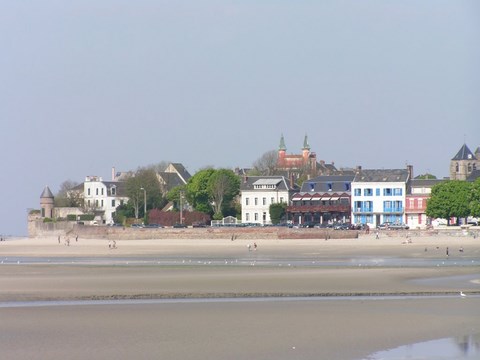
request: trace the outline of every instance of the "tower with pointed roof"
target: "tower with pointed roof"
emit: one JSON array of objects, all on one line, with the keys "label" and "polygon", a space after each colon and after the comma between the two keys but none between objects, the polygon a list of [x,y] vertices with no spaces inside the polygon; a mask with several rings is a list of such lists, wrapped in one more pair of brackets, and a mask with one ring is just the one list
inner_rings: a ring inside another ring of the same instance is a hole
[{"label": "tower with pointed roof", "polygon": [[450,180],[466,180],[470,174],[480,168],[480,153],[477,148],[476,154],[472,153],[465,143],[451,160],[450,165]]},{"label": "tower with pointed roof", "polygon": [[53,216],[54,202],[54,197],[51,191],[48,186],[45,186],[45,187],[40,197],[41,217],[44,218],[52,218]]},{"label": "tower with pointed roof", "polygon": [[302,150],[302,154],[304,161],[304,163],[307,163],[310,153],[310,146],[308,142],[308,138],[307,135],[305,135],[304,142]]},{"label": "tower with pointed roof", "polygon": [[286,147],[284,137],[282,133],[281,137],[278,152],[278,159],[277,161],[278,165],[282,167],[285,166],[285,162],[286,152],[287,148]]}]

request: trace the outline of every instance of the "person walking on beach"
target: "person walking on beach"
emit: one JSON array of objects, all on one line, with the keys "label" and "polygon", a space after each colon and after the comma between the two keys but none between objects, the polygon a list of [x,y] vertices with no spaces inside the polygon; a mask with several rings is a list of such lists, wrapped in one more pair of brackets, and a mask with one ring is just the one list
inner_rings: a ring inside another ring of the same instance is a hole
[{"label": "person walking on beach", "polygon": [[446,256],[449,257],[449,249],[450,248],[446,247]]},{"label": "person walking on beach", "polygon": [[76,242],[78,242],[78,233],[75,238]]},{"label": "person walking on beach", "polygon": [[249,244],[247,244],[248,251],[251,251],[251,245]]},{"label": "person walking on beach", "polygon": [[256,252],[257,249],[257,245],[255,241],[254,243],[254,249]]},{"label": "person walking on beach", "polygon": [[61,238],[59,234],[58,236],[58,243],[59,245],[61,243],[61,239],[59,238]]},{"label": "person walking on beach", "polygon": [[376,234],[376,239],[379,239],[379,233],[377,229]]}]

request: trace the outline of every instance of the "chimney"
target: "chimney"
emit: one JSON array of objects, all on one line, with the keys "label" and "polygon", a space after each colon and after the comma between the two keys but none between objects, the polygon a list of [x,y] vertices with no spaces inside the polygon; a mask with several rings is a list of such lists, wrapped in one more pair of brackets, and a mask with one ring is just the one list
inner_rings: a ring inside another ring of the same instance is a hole
[{"label": "chimney", "polygon": [[411,165],[407,165],[407,169],[409,177],[409,180],[412,180],[413,178],[413,166]]},{"label": "chimney", "polygon": [[360,165],[356,166],[355,173],[357,174],[361,172],[362,168],[362,166],[358,166]]},{"label": "chimney", "polygon": [[111,176],[111,180],[114,181],[115,181],[115,167],[112,167]]}]

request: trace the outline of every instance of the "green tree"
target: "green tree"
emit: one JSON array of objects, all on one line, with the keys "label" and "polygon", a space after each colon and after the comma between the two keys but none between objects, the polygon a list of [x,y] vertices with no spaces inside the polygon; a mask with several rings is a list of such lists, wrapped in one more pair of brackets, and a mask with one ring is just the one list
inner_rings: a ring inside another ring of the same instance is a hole
[{"label": "green tree", "polygon": [[470,215],[476,217],[480,217],[480,178],[477,178],[476,181],[471,184],[470,205],[469,203],[470,211]]},{"label": "green tree", "polygon": [[126,192],[129,199],[129,203],[134,209],[135,218],[146,217],[147,214],[144,213],[145,201],[145,194],[146,196],[146,205],[147,209],[158,208],[164,205],[165,201],[162,196],[158,179],[154,170],[152,169],[139,169],[135,174],[135,175],[127,179],[126,184]]},{"label": "green tree", "polygon": [[212,173],[208,182],[208,188],[209,196],[214,212],[216,220],[218,217],[223,218],[225,211],[232,207],[232,202],[239,193],[240,191],[240,179],[233,171],[226,169],[219,169]]},{"label": "green tree", "polygon": [[270,205],[269,209],[270,217],[272,224],[279,224],[282,219],[285,217],[287,204],[282,202],[283,203],[275,203]]},{"label": "green tree", "polygon": [[186,197],[188,202],[195,210],[206,213],[220,219],[227,214],[235,216],[235,206],[234,201],[240,190],[240,179],[235,175],[233,171],[226,169],[220,169],[216,170],[212,168],[207,168],[200,171],[190,178],[186,186]]},{"label": "green tree", "polygon": [[209,189],[209,180],[215,171],[213,168],[208,168],[199,171],[189,179],[186,185],[186,196],[187,200],[192,207],[196,210],[202,212],[207,213],[211,215],[213,214],[213,209],[210,202]]},{"label": "green tree", "polygon": [[452,181],[448,181],[435,185],[432,189],[431,196],[427,203],[426,215],[432,218],[440,218],[448,220],[452,217],[456,217],[458,222],[459,218],[466,218],[470,213],[471,184],[465,181],[453,180]]},{"label": "green tree", "polygon": [[56,207],[83,207],[83,190],[72,190],[79,185],[77,181],[67,180],[60,184],[60,188],[58,192],[55,196],[54,201]]},{"label": "green tree", "polygon": [[184,195],[186,186],[184,185],[178,185],[169,191],[166,196],[168,201],[172,202],[174,203],[174,207],[176,210],[180,210],[179,205],[180,207],[180,197],[183,192]]}]

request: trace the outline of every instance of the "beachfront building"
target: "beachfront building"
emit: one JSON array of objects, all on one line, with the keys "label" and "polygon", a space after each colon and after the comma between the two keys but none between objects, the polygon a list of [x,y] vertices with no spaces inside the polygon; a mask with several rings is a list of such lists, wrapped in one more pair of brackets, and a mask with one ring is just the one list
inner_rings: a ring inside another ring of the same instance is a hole
[{"label": "beachfront building", "polygon": [[85,211],[95,213],[97,219],[103,224],[113,224],[113,217],[117,207],[128,202],[128,198],[125,193],[125,182],[119,181],[104,181],[100,176],[87,176],[84,183],[78,186],[77,188],[82,189],[83,186],[83,198]]},{"label": "beachfront building", "polygon": [[398,169],[364,170],[359,167],[352,183],[351,198],[353,222],[357,224],[367,224],[373,228],[385,222],[396,223],[405,223],[405,202],[408,184],[413,170],[410,165],[405,169]]},{"label": "beachfront building", "polygon": [[445,180],[431,179],[414,179],[409,182],[408,191],[406,198],[405,209],[406,219],[405,223],[411,228],[424,228],[432,225],[432,220],[426,214],[427,201],[431,195],[431,191],[433,186],[440,183]]},{"label": "beachfront building", "polygon": [[351,184],[355,175],[333,175],[331,176],[320,176],[304,182],[299,192],[293,193],[291,204],[287,208],[288,218],[296,224],[304,224],[308,223],[315,224],[334,223],[338,222],[347,223],[351,223]]},{"label": "beachfront building", "polygon": [[298,191],[298,187],[289,181],[283,176],[244,176],[240,186],[241,196],[242,218],[242,223],[253,223],[265,225],[271,224],[270,214],[269,209],[271,204],[278,203],[286,203],[288,206],[291,197],[294,192]]}]

